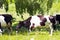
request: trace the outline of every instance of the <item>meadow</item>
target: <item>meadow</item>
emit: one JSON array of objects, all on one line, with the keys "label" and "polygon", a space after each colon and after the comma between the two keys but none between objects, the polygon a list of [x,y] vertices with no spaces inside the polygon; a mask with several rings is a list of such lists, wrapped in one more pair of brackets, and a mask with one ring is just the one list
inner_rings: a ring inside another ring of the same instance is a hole
[{"label": "meadow", "polygon": [[[49,35],[49,28],[48,31],[44,28],[43,27],[41,31],[35,31],[35,30],[30,33],[28,33],[26,29],[24,30],[20,29],[20,32],[16,34],[15,29],[15,28],[18,23],[18,21],[22,20],[21,17],[22,16],[17,16],[16,11],[15,13],[16,8],[15,10],[15,5],[13,3],[9,5],[9,9],[8,12],[4,12],[6,11],[4,9],[0,9],[0,14],[3,13],[11,14],[14,18],[16,18],[13,23],[12,25],[13,27],[12,28],[14,29],[12,33],[12,35],[7,34],[7,32],[3,33],[2,37],[0,34],[0,40],[60,40],[60,30],[54,32],[52,36]],[[56,10],[60,10],[60,6],[59,8],[60,5],[56,4],[57,5],[53,4],[53,6],[50,11],[52,11],[54,11],[50,13],[52,13]],[[24,19],[26,19],[30,16],[29,15],[28,13],[24,13],[23,16]],[[58,7],[55,6],[58,5]],[[59,4],[60,4],[60,3],[59,2]],[[55,7],[56,7],[56,8],[55,9]],[[53,10],[53,9],[54,9],[55,10]]]},{"label": "meadow", "polygon": [[12,35],[2,34],[4,35],[0,36],[0,40],[60,40],[60,31],[58,31],[54,32],[52,36],[51,37],[47,31],[39,31],[41,32],[36,31],[34,32],[29,33],[31,34],[27,33],[21,33],[23,34],[20,33]]}]

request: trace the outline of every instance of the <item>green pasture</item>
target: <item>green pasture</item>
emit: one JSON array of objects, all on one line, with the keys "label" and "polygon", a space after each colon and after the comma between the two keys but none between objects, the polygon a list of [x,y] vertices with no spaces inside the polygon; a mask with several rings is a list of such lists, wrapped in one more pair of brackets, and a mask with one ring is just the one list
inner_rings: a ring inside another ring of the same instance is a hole
[{"label": "green pasture", "polygon": [[48,31],[38,31],[40,32],[36,31],[35,32],[31,32],[29,35],[29,33],[25,33],[24,35],[24,33],[20,34],[22,33],[18,33],[16,36],[16,34],[12,35],[2,34],[4,35],[0,36],[0,40],[60,40],[60,31],[58,31],[54,32],[52,36],[49,35]]}]

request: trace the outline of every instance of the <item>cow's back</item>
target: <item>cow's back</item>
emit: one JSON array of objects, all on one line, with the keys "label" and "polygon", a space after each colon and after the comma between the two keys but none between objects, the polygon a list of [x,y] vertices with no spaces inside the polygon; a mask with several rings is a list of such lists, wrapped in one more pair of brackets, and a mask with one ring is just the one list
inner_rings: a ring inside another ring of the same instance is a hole
[{"label": "cow's back", "polygon": [[6,26],[10,21],[11,23],[12,18],[13,17],[9,14],[0,14],[0,20],[1,26]]},{"label": "cow's back", "polygon": [[9,21],[10,23],[12,19],[13,19],[11,15],[7,14],[3,15],[1,15],[5,17],[5,21],[8,23]]}]

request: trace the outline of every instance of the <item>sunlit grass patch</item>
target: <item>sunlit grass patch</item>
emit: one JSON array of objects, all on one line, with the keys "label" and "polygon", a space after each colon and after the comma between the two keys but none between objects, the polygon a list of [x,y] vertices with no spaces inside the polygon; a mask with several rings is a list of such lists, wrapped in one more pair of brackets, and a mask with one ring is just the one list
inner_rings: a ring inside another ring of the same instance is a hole
[{"label": "sunlit grass patch", "polygon": [[[46,33],[46,31],[42,32],[43,31],[39,32],[41,31],[33,31],[35,32],[31,32],[30,34],[26,33],[28,34],[22,34],[20,33],[16,35],[17,34],[13,35],[8,35],[2,34],[4,35],[0,36],[0,40],[60,40],[60,32],[54,32],[52,36],[49,36],[48,30]],[[44,34],[44,32],[45,32],[45,33]]]}]

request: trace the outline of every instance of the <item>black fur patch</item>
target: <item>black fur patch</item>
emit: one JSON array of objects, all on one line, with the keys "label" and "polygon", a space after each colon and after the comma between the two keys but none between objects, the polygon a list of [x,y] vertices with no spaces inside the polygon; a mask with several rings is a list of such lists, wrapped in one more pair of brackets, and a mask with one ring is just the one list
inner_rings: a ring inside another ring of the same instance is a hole
[{"label": "black fur patch", "polygon": [[9,21],[10,22],[10,24],[13,18],[10,14],[2,14],[0,15],[4,16],[5,19],[4,19],[8,25]]}]

